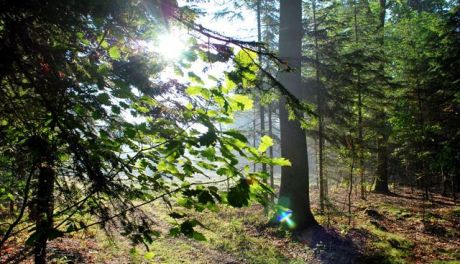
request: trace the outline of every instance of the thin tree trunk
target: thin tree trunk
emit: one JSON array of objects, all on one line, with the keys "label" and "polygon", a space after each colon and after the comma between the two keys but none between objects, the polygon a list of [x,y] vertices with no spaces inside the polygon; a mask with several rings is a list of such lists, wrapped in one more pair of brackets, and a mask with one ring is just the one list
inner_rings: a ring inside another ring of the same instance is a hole
[{"label": "thin tree trunk", "polygon": [[320,82],[319,63],[319,48],[317,34],[316,8],[316,1],[314,0],[312,1],[313,13],[314,34],[315,50],[315,66],[316,70],[315,72],[317,91],[317,95],[318,129],[318,172],[319,180],[320,202],[320,213],[322,214],[324,213],[325,191],[324,181],[323,164],[323,147],[324,143],[323,134],[323,99]]},{"label": "thin tree trunk", "polygon": [[[361,199],[365,199],[365,185],[364,172],[363,139],[363,130],[362,111],[363,105],[362,100],[363,94],[362,96],[361,75],[359,68],[357,71],[357,85],[356,83],[358,94],[358,145],[358,170],[360,181],[360,191]],[[356,0],[353,2],[354,8],[354,21],[355,39],[355,43],[358,44],[359,40],[358,34],[359,32],[358,28],[357,11],[358,13]]]},{"label": "thin tree trunk", "polygon": [[349,226],[351,223],[352,215],[351,208],[352,202],[351,204],[351,199],[353,187],[353,173],[355,162],[355,157],[354,150],[352,150],[352,159],[350,167],[349,182],[348,202],[348,215],[349,219],[348,224]]},{"label": "thin tree trunk", "polygon": [[[14,179],[15,177],[15,163],[13,160],[11,163],[11,177],[10,186],[11,190],[13,190],[15,181],[19,179]],[[10,216],[14,216],[14,206],[15,208],[14,200],[10,200],[9,205],[9,214]]]},{"label": "thin tree trunk", "polygon": [[[273,137],[273,133],[272,128],[273,130],[272,117],[272,110],[273,112],[272,106],[273,105],[269,104],[268,109],[268,125],[269,135],[272,139]],[[270,185],[273,190],[274,187],[274,166],[272,165],[270,165]],[[269,157],[272,158],[274,157],[273,148],[273,146],[272,145],[269,149]],[[274,202],[274,196],[272,193],[271,197],[271,201]]]},{"label": "thin tree trunk", "polygon": [[456,178],[454,174],[451,174],[451,178],[452,192],[452,198],[455,205],[456,203],[456,184],[457,186]]},{"label": "thin tree trunk", "polygon": [[360,77],[358,72],[358,83],[359,89],[358,87],[359,92],[358,93],[358,127],[359,149],[358,157],[359,169],[359,173],[361,192],[361,199],[365,199],[365,183],[366,183],[364,175],[364,154],[363,147],[364,143],[363,136],[363,128],[362,107],[363,109],[362,100],[362,89],[360,83]]},{"label": "thin tree trunk", "polygon": [[442,187],[442,194],[443,196],[447,196],[449,182],[444,172],[444,169],[442,165],[441,167],[441,171]]},{"label": "thin tree trunk", "polygon": [[383,193],[384,194],[389,193],[388,184],[388,156],[387,143],[387,139],[382,137],[378,139],[377,147],[378,149],[377,153],[378,157],[377,166],[377,174],[375,187],[374,191],[379,193]]},{"label": "thin tree trunk", "polygon": [[[265,132],[265,108],[262,103],[262,96],[259,97],[260,115],[260,131],[261,137]],[[257,22],[258,40],[259,44],[262,40],[261,23],[261,0],[257,0]],[[261,66],[262,68],[263,66],[261,53],[261,49],[259,45],[259,62]],[[263,163],[262,166],[262,172],[267,172],[267,164]],[[268,213],[268,205],[264,206],[264,212],[267,216]],[[265,178],[263,183],[267,183],[267,179]],[[264,197],[267,198],[268,200],[268,197]]]},{"label": "thin tree trunk", "polygon": [[[421,162],[422,174],[421,184],[424,191],[424,199],[429,200],[428,181],[426,167],[426,163],[424,159],[422,158]],[[423,106],[421,94],[421,91],[419,87],[420,83],[418,83],[416,92],[417,96],[417,100],[419,113],[419,120],[420,126],[422,129],[422,133],[425,134],[424,123]],[[419,143],[420,150],[418,151],[423,152],[423,145]]]},{"label": "thin tree trunk", "polygon": [[[256,124],[256,117],[257,119],[256,110],[256,104],[254,105],[253,116],[253,146],[256,147],[256,140],[257,134],[256,129],[257,131]],[[256,162],[254,162],[253,165],[253,172],[256,172]]]}]

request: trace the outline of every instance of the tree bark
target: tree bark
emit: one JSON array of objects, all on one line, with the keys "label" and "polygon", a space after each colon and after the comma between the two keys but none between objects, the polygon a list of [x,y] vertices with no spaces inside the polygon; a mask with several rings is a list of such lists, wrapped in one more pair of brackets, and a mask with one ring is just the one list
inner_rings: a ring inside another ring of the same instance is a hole
[{"label": "tree bark", "polygon": [[352,224],[351,223],[352,215],[351,209],[352,203],[351,199],[353,187],[353,173],[355,162],[355,156],[353,148],[351,151],[352,151],[351,156],[352,154],[352,158],[350,166],[349,182],[348,201],[348,225]]},{"label": "tree bark", "polygon": [[[259,98],[260,120],[260,134],[261,138],[264,135],[265,131],[265,108],[262,103],[262,94]],[[258,42],[262,42],[261,18],[261,0],[257,0],[257,24],[258,38]],[[261,55],[261,49],[259,45],[259,62],[262,68],[263,67],[264,67],[262,60],[263,59]],[[269,211],[269,209],[268,204],[264,206],[264,211],[265,215],[267,215]],[[262,172],[267,172],[267,164],[263,163],[262,166]],[[266,185],[269,181],[265,178],[264,177],[264,182]],[[264,197],[268,200],[268,196]]]},{"label": "tree bark", "polygon": [[[272,139],[273,137],[273,130],[272,117],[272,113],[273,109],[271,103],[268,107],[268,125],[269,135]],[[274,186],[274,166],[272,165],[270,165],[270,173],[269,171],[270,177],[270,186],[273,190]],[[273,146],[272,145],[269,149],[269,157],[272,158],[274,157],[273,148]],[[274,202],[274,196],[272,193],[271,197],[271,201]]]},{"label": "tree bark", "polygon": [[389,193],[388,184],[388,159],[387,140],[389,140],[385,137],[382,137],[378,139],[378,152],[377,171],[376,182],[374,191],[378,193]]},{"label": "tree bark", "polygon": [[[302,230],[317,225],[310,208],[309,191],[309,181],[308,158],[306,135],[298,120],[289,120],[286,105],[286,98],[281,98],[280,103],[281,155],[290,160],[292,165],[288,166],[282,167],[281,184],[278,204],[283,207],[289,208],[292,212],[291,218],[295,224],[294,230]],[[279,48],[279,54],[282,60],[286,62],[294,70],[280,72],[280,82],[295,96],[299,99],[302,92],[300,66],[301,68],[301,42],[303,33],[302,24],[302,4],[301,0],[280,1],[280,25]]]},{"label": "tree bark", "polygon": [[[54,200],[53,194],[54,190],[55,174],[53,153],[50,151],[43,151],[42,160],[38,166],[38,181],[35,201],[36,203],[36,209],[37,215],[35,220],[36,226],[36,239],[34,242],[34,260],[36,264],[42,264],[46,263],[46,252],[47,242],[53,229],[53,222]],[[51,150],[51,148],[45,140],[42,140],[42,146],[43,150]]]},{"label": "tree bark", "polygon": [[[382,125],[379,132],[379,136],[377,144],[377,150],[378,154],[376,179],[374,191],[380,193],[386,194],[389,193],[388,182],[388,157],[389,153],[388,148],[388,139],[389,135],[388,129],[386,124],[387,116],[384,109],[380,109],[381,113],[379,117],[380,121]],[[385,28],[386,6],[386,0],[379,0],[380,7],[379,14],[379,22],[380,40],[379,40],[382,52],[385,53]],[[385,73],[384,63],[380,62],[380,71],[383,77]]]},{"label": "tree bark", "polygon": [[324,156],[323,158],[324,153],[323,149],[324,143],[324,139],[323,130],[324,126],[323,109],[323,95],[321,90],[322,88],[320,84],[319,59],[319,49],[317,33],[316,7],[316,1],[314,0],[312,1],[313,13],[314,35],[315,49],[315,66],[316,70],[315,73],[317,89],[317,103],[318,125],[318,172],[319,180],[320,202],[320,213],[324,213],[326,188],[325,184],[324,175],[324,165],[323,167]]},{"label": "tree bark", "polygon": [[[364,166],[363,143],[364,143],[363,136],[363,128],[362,113],[363,105],[362,101],[363,93],[361,83],[361,74],[358,68],[357,73],[357,81],[356,86],[358,94],[358,145],[357,143],[358,151],[358,170],[360,181],[360,191],[361,199],[365,199],[365,187],[364,170]],[[357,12],[358,12],[357,8],[357,4],[356,0],[353,3],[354,20],[355,42],[357,45],[359,41],[359,32],[358,27]]]}]

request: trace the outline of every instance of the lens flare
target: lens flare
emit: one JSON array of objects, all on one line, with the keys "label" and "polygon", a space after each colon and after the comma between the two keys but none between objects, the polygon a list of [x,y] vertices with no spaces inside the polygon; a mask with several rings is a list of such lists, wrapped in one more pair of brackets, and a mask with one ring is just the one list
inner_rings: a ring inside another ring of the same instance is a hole
[{"label": "lens flare", "polygon": [[277,218],[278,222],[285,224],[290,228],[293,229],[295,226],[295,222],[291,219],[292,215],[292,210],[291,210],[287,209],[289,210],[282,211],[278,214]]}]

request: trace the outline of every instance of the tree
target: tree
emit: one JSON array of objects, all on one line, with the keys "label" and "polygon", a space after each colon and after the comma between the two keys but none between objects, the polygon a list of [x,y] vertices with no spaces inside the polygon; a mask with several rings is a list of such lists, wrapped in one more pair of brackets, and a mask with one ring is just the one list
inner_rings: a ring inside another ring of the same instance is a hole
[{"label": "tree", "polygon": [[[392,7],[395,15],[391,19],[391,29],[388,39],[390,43],[388,51],[395,64],[389,69],[399,85],[393,94],[393,102],[389,120],[393,131],[391,137],[399,147],[395,152],[405,169],[405,180],[417,185],[424,190],[424,197],[428,199],[431,188],[442,183],[447,171],[450,176],[459,175],[454,168],[458,158],[458,135],[452,129],[458,129],[458,102],[455,98],[458,93],[458,70],[457,64],[458,58],[458,36],[458,4],[426,1],[422,6],[416,3],[396,5]],[[450,191],[455,195],[454,183]],[[449,177],[451,182],[455,177]]]},{"label": "tree", "polygon": [[318,175],[319,179],[320,201],[320,212],[324,214],[324,205],[326,197],[326,190],[327,186],[324,172],[324,115],[324,97],[323,92],[324,88],[321,84],[320,78],[319,61],[319,45],[318,41],[319,35],[318,29],[317,14],[317,5],[315,0],[312,1],[313,21],[313,29],[315,52],[315,66],[314,66],[316,70],[315,74],[316,88],[318,124]]},{"label": "tree", "polygon": [[[283,207],[292,210],[292,218],[298,231],[318,224],[310,211],[308,156],[305,131],[301,127],[299,120],[290,120],[290,115],[286,105],[286,98],[281,98],[280,103],[281,152],[282,156],[290,160],[291,166],[282,168],[281,183],[278,204]],[[302,27],[302,6],[300,0],[280,1],[280,20],[279,53],[280,58],[289,67],[289,71],[281,71],[279,77],[280,81],[293,96],[301,98],[302,91],[300,65],[301,67]]]},{"label": "tree", "polygon": [[[12,196],[20,202],[13,219],[3,232],[0,247],[5,246],[11,236],[16,234],[18,223],[27,218],[27,229],[33,228],[25,247],[33,247],[35,263],[45,263],[47,240],[96,225],[104,228],[115,222],[122,226],[125,234],[135,242],[148,245],[158,233],[151,219],[140,208],[160,199],[171,205],[167,197],[181,197],[185,206],[202,210],[224,201],[233,206],[240,207],[248,204],[249,192],[261,193],[268,189],[259,179],[264,175],[253,173],[249,175],[239,167],[234,151],[250,161],[280,165],[287,162],[281,159],[272,162],[255,148],[247,145],[247,139],[237,131],[219,129],[217,123],[232,122],[234,111],[251,109],[252,101],[246,96],[228,93],[238,86],[245,86],[254,81],[256,68],[249,53],[255,49],[254,43],[237,41],[222,36],[194,23],[194,12],[187,8],[178,8],[175,1],[53,1],[49,2],[31,1],[24,3],[5,1],[0,4],[0,53],[2,60],[0,67],[0,149],[2,153],[1,165],[14,162],[13,173],[0,169],[0,182],[16,177],[19,181],[15,192],[2,190],[1,198]],[[186,71],[189,78],[184,84],[173,78],[166,80],[159,78],[165,63],[158,53],[148,51],[145,46],[159,40],[175,23],[187,27],[192,31],[217,42],[198,43],[184,53],[182,58],[175,66],[178,73]],[[237,69],[227,72],[230,81],[218,80],[205,85],[201,77],[190,70],[190,65],[197,61],[234,63]],[[181,232],[190,237],[202,237],[192,229],[199,223],[185,216],[172,213],[170,217],[183,219],[170,233],[177,234]],[[213,170],[220,178],[201,183],[191,181],[195,175],[206,175],[205,170]],[[223,200],[222,193],[213,184],[232,179],[233,185]],[[238,46],[245,51],[235,56],[228,45]],[[84,215],[91,215],[94,222],[78,221]],[[206,127],[205,131],[196,130],[195,125]],[[257,193],[258,199],[265,196]]]}]

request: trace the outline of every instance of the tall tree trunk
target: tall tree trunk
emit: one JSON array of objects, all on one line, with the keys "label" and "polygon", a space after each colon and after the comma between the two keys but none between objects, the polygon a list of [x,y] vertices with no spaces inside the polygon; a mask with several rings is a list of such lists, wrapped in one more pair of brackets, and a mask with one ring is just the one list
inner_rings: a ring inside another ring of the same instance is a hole
[{"label": "tall tree trunk", "polygon": [[[379,120],[383,124],[378,132],[380,134],[378,139],[377,146],[378,157],[377,164],[376,179],[374,191],[380,193],[389,193],[388,182],[388,157],[389,153],[388,148],[388,139],[389,135],[388,129],[386,123],[387,116],[384,109],[380,109],[381,113]],[[379,43],[381,48],[381,52],[384,53],[385,51],[385,30],[386,8],[386,0],[379,0],[380,7],[379,12],[379,24],[378,29],[380,33]],[[380,73],[384,79],[385,71],[384,62],[380,62]]]},{"label": "tall tree trunk", "polygon": [[[265,131],[265,108],[262,103],[262,94],[259,98],[260,114],[260,136],[264,135]],[[257,0],[257,22],[258,40],[259,44],[262,40],[261,21],[261,0]],[[262,61],[261,50],[260,45],[259,47],[259,63],[263,68],[264,66]],[[262,166],[262,172],[267,172],[267,164],[263,163]],[[269,211],[268,205],[264,206],[264,211],[267,216],[268,213],[268,209]],[[267,183],[267,179],[265,178],[263,183]]]},{"label": "tall tree trunk", "polygon": [[[428,200],[429,198],[429,188],[427,168],[427,163],[425,159],[425,157],[422,157],[420,162],[421,162],[421,187],[424,191],[423,199]],[[417,87],[416,92],[417,100],[419,115],[419,124],[422,132],[425,137],[425,126],[424,113],[421,91],[420,85],[421,85],[420,81],[417,81]],[[421,154],[424,150],[424,146],[423,142],[420,142],[419,147],[419,151]]]},{"label": "tall tree trunk", "polygon": [[363,129],[363,124],[362,111],[363,107],[362,100],[362,90],[360,82],[360,77],[358,74],[358,87],[359,85],[358,91],[359,89],[358,96],[358,130],[359,148],[358,157],[360,185],[361,195],[361,199],[365,199],[365,184],[366,182],[364,174],[364,151],[363,146],[364,148]]},{"label": "tall tree trunk", "polygon": [[[317,224],[310,209],[309,190],[309,181],[308,158],[306,135],[298,120],[289,120],[286,105],[286,98],[281,98],[280,103],[281,155],[290,160],[292,165],[286,167],[282,167],[282,172],[279,199],[278,204],[292,210],[292,219],[295,224],[295,229],[299,230],[308,228]],[[302,4],[301,0],[280,1],[280,24],[279,47],[279,54],[282,60],[295,70],[279,72],[280,81],[295,97],[300,98],[302,93],[300,68],[301,66],[301,44],[303,32],[302,25]]]},{"label": "tall tree trunk", "polygon": [[319,180],[320,202],[320,213],[324,213],[325,193],[325,186],[323,166],[323,154],[324,139],[323,130],[324,125],[323,120],[323,101],[322,88],[320,84],[319,59],[319,49],[317,32],[316,9],[316,1],[314,0],[312,1],[313,13],[314,34],[315,52],[315,66],[316,70],[315,72],[317,91],[317,103],[318,125],[318,172]]},{"label": "tall tree trunk", "polygon": [[[358,170],[360,181],[360,190],[361,198],[365,200],[365,188],[364,169],[363,140],[363,131],[362,110],[363,106],[362,99],[363,95],[361,81],[361,74],[358,68],[357,73],[357,85],[356,83],[358,94],[358,154]],[[354,21],[355,39],[355,43],[358,44],[359,40],[358,34],[359,32],[358,28],[357,11],[358,13],[356,0],[353,2],[354,8]]]}]

